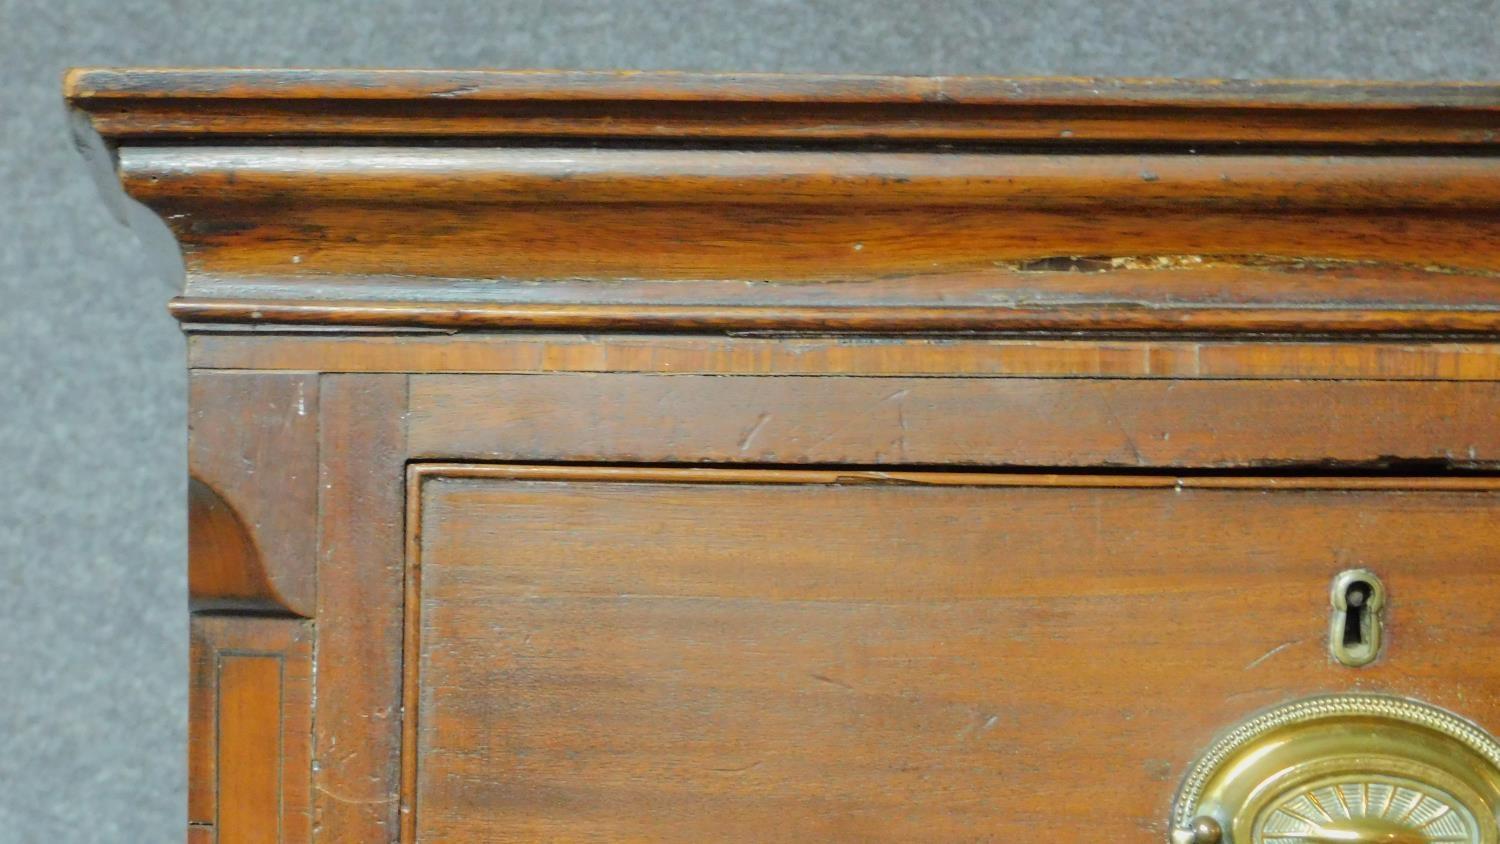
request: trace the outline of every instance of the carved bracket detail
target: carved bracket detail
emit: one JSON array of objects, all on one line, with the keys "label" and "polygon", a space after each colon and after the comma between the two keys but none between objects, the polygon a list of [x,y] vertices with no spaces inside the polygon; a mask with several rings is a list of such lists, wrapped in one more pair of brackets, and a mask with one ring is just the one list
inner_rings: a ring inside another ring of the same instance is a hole
[{"label": "carved bracket detail", "polygon": [[300,373],[273,374],[197,372],[191,378],[190,467],[189,501],[190,595],[194,611],[229,609],[312,617],[315,601],[317,462],[317,376]]}]

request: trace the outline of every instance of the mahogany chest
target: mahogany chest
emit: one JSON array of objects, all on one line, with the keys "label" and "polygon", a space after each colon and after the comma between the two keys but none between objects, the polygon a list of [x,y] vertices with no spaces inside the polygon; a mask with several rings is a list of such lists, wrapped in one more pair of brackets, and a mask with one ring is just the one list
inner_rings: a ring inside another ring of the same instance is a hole
[{"label": "mahogany chest", "polygon": [[170,307],[188,333],[192,645],[189,842],[754,841],[1495,842],[1500,778],[1500,661],[1500,246],[1500,89],[1486,86],[412,71],[81,70],[66,79],[80,141],[122,214],[185,287]]}]

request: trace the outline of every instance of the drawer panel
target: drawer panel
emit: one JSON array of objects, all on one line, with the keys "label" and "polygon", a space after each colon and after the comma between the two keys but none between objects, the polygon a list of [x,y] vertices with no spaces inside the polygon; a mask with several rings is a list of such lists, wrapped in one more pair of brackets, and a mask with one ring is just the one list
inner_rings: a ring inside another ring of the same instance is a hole
[{"label": "drawer panel", "polygon": [[[1268,706],[1311,693],[1357,689],[1416,696],[1500,727],[1500,668],[1484,656],[1496,632],[1500,533],[1494,484],[1482,480],[1262,479],[1014,475],[427,465],[414,469],[408,589],[406,767],[409,841],[650,840],[1163,841],[1173,794],[1188,766],[1221,730]],[[1328,656],[1329,584],[1341,569],[1372,568],[1387,586],[1385,653],[1373,665],[1351,670]]]}]

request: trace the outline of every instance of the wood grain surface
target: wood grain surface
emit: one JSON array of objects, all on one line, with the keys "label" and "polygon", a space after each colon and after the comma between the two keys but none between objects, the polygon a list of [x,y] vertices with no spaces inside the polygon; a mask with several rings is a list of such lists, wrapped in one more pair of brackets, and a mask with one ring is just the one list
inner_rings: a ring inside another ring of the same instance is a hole
[{"label": "wood grain surface", "polygon": [[1237,381],[1185,379],[931,378],[776,377],[540,374],[532,375],[416,375],[411,378],[408,447],[412,458],[505,461],[630,462],[1015,466],[1050,467],[1219,468],[1311,466],[1377,469],[1406,462],[1435,467],[1493,468],[1500,459],[1500,385],[1491,382]]},{"label": "wood grain surface", "polygon": [[238,369],[349,372],[479,373],[618,373],[901,377],[906,376],[1282,380],[1405,380],[1500,381],[1500,345],[1489,342],[1336,342],[1265,339],[1222,342],[1187,339],[1097,339],[1091,342],[1044,338],[711,337],[643,336],[624,334],[397,334],[281,337],[269,344],[253,334],[220,331],[195,334],[188,341],[189,364],[197,370]]},{"label": "wood grain surface", "polygon": [[318,567],[318,718],[312,735],[317,766],[313,773],[316,824],[312,840],[323,842],[388,842],[396,836],[399,820],[399,760],[402,577],[404,554],[404,426],[405,376],[394,375],[344,375],[323,378],[320,447],[323,453],[318,511],[321,526]]},{"label": "wood grain surface", "polygon": [[[1289,490],[1239,481],[1239,489],[988,475],[859,478],[832,472],[727,473],[595,472],[588,468],[430,467],[421,474],[416,603],[409,607],[407,681],[421,689],[406,751],[416,756],[414,841],[629,840],[1063,840],[1160,841],[1178,777],[1218,731],[1261,708],[1308,693],[1348,689],[1418,695],[1493,726],[1500,717],[1491,689],[1500,676],[1461,644],[1494,635],[1493,614],[1468,612],[1472,593],[1500,587],[1489,563],[1500,550],[1493,482],[1450,491],[1413,481],[1362,490],[1331,479]],[[1328,583],[1341,568],[1370,566],[1390,586],[1389,649],[1380,664],[1356,672],[1331,662],[1327,649]]]}]

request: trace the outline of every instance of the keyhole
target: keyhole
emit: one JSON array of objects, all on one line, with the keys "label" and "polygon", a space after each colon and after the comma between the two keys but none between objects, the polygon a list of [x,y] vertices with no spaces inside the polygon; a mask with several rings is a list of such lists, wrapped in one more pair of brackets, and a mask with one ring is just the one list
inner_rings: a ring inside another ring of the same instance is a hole
[{"label": "keyhole", "polygon": [[1343,665],[1354,667],[1368,664],[1377,658],[1382,646],[1382,613],[1385,602],[1385,591],[1381,580],[1369,569],[1349,569],[1334,578],[1330,595],[1333,612],[1329,630],[1329,647],[1335,659]]},{"label": "keyhole", "polygon": [[1368,601],[1373,590],[1369,583],[1361,580],[1356,580],[1348,585],[1345,592],[1346,613],[1342,638],[1344,648],[1354,648],[1364,644],[1364,622],[1368,606]]}]

